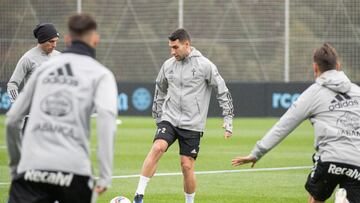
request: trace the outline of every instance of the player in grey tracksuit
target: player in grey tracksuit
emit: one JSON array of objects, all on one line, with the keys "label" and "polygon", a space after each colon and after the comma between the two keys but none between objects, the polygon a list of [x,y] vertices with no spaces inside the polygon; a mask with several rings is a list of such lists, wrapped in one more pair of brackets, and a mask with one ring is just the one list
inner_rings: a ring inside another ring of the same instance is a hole
[{"label": "player in grey tracksuit", "polygon": [[218,101],[221,108],[228,131],[232,132],[232,127],[231,122],[233,115],[233,107],[231,95],[218,71],[216,66],[192,46],[191,51],[189,55],[181,61],[177,61],[174,57],[167,60],[163,65],[156,80],[156,84],[153,107],[153,112],[152,116],[156,119],[157,123],[163,121],[167,121],[178,128],[201,132],[205,131],[206,118],[208,113],[210,98],[214,87]]},{"label": "player in grey tracksuit", "polygon": [[[60,203],[90,203],[92,194],[93,186],[92,170],[90,156],[90,115],[96,107],[97,113],[98,156],[99,178],[94,192],[100,193],[104,192],[111,182],[113,159],[113,142],[116,129],[117,105],[117,88],[114,76],[108,69],[95,60],[95,47],[99,39],[96,29],[96,24],[92,17],[84,14],[69,17],[69,28],[72,40],[72,44],[61,54],[52,58],[37,68],[13,105],[7,115],[6,125],[9,154],[11,162],[12,178],[12,183],[10,191],[10,203],[18,203],[45,202],[53,203],[56,199]],[[12,129],[21,122],[22,117],[29,112],[30,116],[23,141],[21,152],[21,159],[16,147],[17,143]]]},{"label": "player in grey tracksuit", "polygon": [[[61,53],[55,50],[59,36],[59,34],[56,29],[54,25],[49,23],[41,23],[36,26],[33,31],[34,36],[37,40],[38,43],[36,47],[34,47],[26,52],[19,60],[11,77],[7,84],[7,92],[11,103],[14,103],[18,95],[18,92],[21,84],[25,85],[31,75],[41,64],[49,59],[54,56],[59,55],[57,54]],[[26,114],[21,125],[15,127],[13,130],[14,134],[17,130],[17,139],[21,140],[21,136],[25,128],[28,117]],[[17,148],[21,148],[21,143],[19,140]],[[11,162],[10,165],[14,165]]]},{"label": "player in grey tracksuit", "polygon": [[7,90],[10,100],[12,103],[16,100],[20,86],[22,82],[26,83],[30,76],[34,71],[38,67],[44,62],[52,57],[61,53],[55,50],[59,35],[53,24],[47,23],[43,23],[37,25],[33,31],[34,36],[38,41],[38,46],[34,47],[28,51],[22,56],[18,62],[12,75],[7,85]]},{"label": "player in grey tracksuit", "polygon": [[305,187],[311,195],[310,202],[321,202],[330,197],[334,189],[338,184],[347,190],[349,202],[360,202],[360,90],[359,86],[351,82],[343,72],[338,70],[340,66],[337,61],[337,52],[328,44],[324,44],[321,48],[317,49],[314,54],[314,70],[316,78],[315,83],[305,90],[297,100],[271,129],[255,146],[249,156],[245,157],[238,157],[233,160],[233,165],[239,165],[250,162],[254,163],[279,143],[297,127],[304,119],[309,119],[314,128],[315,139],[314,146],[316,152],[314,156],[315,165],[313,171],[310,175]]},{"label": "player in grey tracksuit", "polygon": [[184,188],[186,203],[193,203],[195,194],[196,184],[194,169],[195,160],[199,152],[200,139],[204,131],[209,105],[212,90],[215,89],[216,95],[224,117],[225,138],[231,137],[232,133],[233,105],[231,95],[223,79],[220,75],[215,65],[194,48],[190,46],[190,37],[186,30],[182,29],[177,29],[169,36],[169,44],[173,57],[164,62],[156,80],[156,84],[153,107],[153,116],[156,120],[158,129],[154,139],[153,146],[144,162],[138,186],[134,200],[135,203],[142,203],[143,197],[147,183],[156,171],[156,165],[163,153],[178,139],[180,151],[181,166],[184,177]]}]

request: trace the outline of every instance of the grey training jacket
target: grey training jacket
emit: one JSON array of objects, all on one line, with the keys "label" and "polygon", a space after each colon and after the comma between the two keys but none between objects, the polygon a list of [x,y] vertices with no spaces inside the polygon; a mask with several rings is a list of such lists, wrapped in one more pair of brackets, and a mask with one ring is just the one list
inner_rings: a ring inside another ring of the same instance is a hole
[{"label": "grey training jacket", "polygon": [[30,76],[34,71],[37,67],[39,67],[42,63],[46,61],[52,57],[58,55],[60,52],[53,50],[53,52],[49,54],[45,54],[42,49],[38,46],[36,46],[31,49],[24,54],[20,59],[17,64],[11,77],[7,85],[7,90],[9,94],[9,98],[10,96],[14,101],[16,99],[18,90],[22,82],[26,83]]},{"label": "grey training jacket", "polygon": [[314,145],[316,152],[316,157],[320,158],[322,161],[337,162],[360,166],[360,87],[350,81],[342,71],[331,70],[323,73],[317,78],[315,83],[305,90],[296,101],[265,136],[258,142],[251,152],[251,156],[260,159],[266,153],[274,147],[280,142],[304,120],[309,119],[314,128],[315,140]]},{"label": "grey training jacket", "polygon": [[233,105],[231,95],[223,79],[220,75],[216,66],[193,47],[190,53],[184,60],[178,61],[173,57],[164,62],[156,80],[156,85],[154,97],[154,101],[152,109],[153,111],[152,115],[158,122],[163,121],[168,121],[173,125],[180,128],[195,131],[204,132],[212,89],[214,88],[216,92],[220,107],[222,108],[222,115],[231,120],[233,116]]},{"label": "grey training jacket", "polygon": [[[32,169],[68,172],[78,175],[92,176],[92,170],[90,156],[90,115],[96,108],[97,116],[97,136],[98,140],[97,153],[100,179],[97,184],[106,188],[111,182],[113,159],[113,145],[116,128],[117,104],[117,88],[114,76],[108,69],[89,56],[82,54],[76,54],[86,45],[79,43],[73,43],[75,53],[64,53],[54,57],[40,66],[32,75],[24,89],[7,114],[6,124],[8,145],[12,174],[21,173]],[[16,166],[20,155],[16,150],[16,135],[11,132],[30,111],[30,115],[22,143],[20,164]]]}]

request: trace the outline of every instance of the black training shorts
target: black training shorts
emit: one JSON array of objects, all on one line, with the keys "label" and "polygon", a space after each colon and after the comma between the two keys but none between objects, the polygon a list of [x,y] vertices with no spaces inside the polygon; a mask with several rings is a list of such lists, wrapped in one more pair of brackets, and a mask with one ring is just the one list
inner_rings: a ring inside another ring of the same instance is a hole
[{"label": "black training shorts", "polygon": [[163,121],[157,124],[157,131],[154,140],[161,139],[165,140],[168,144],[168,148],[169,147],[178,139],[179,147],[180,151],[179,154],[182,155],[191,157],[195,159],[196,159],[199,152],[200,142],[200,137],[201,139],[203,133],[201,132],[194,131],[182,129],[177,127],[174,127],[171,123],[166,121]]},{"label": "black training shorts", "polygon": [[314,163],[314,167],[312,171],[309,175],[307,181],[305,185],[306,190],[312,195],[315,200],[320,201],[325,201],[331,196],[338,184],[340,188],[344,188],[347,192],[347,199],[352,203],[360,203],[360,167],[342,163],[330,162],[322,162],[319,160]]},{"label": "black training shorts", "polygon": [[60,172],[37,170],[33,170],[17,175],[12,181],[10,189],[10,194],[9,203],[54,203],[56,200],[60,203],[90,203],[91,201],[94,182],[91,177],[85,176],[81,176],[68,173]]}]

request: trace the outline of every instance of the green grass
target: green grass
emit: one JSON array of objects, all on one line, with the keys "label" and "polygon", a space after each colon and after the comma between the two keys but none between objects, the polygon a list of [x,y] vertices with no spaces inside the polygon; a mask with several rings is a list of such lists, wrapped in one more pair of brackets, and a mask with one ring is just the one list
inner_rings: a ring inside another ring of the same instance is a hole
[{"label": "green grass", "polygon": [[[218,174],[197,175],[198,186],[196,194],[196,202],[207,203],[253,203],[306,202],[308,195],[304,188],[305,182],[310,169],[302,169],[300,170],[257,172],[249,172]],[[222,123],[222,118],[209,118],[207,124],[207,129],[201,142],[200,153],[196,165],[196,171],[243,169],[248,169],[249,165],[233,168],[230,163],[233,157],[240,155],[247,155],[255,144],[277,120],[273,118],[242,118],[234,120],[234,136],[228,140],[222,138],[223,131],[220,127]],[[113,175],[130,175],[139,173],[144,159],[152,144],[152,140],[156,129],[154,122],[151,118],[139,117],[119,117],[124,122],[118,128],[115,147]],[[255,168],[302,166],[312,166],[311,157],[313,153],[313,131],[308,121],[304,122],[277,147],[256,164]],[[153,177],[146,190],[145,203],[184,203],[184,197],[181,176]],[[99,198],[99,203],[108,203],[110,199],[118,195],[122,195],[132,199],[139,178],[129,178],[127,179],[114,179],[111,188]],[[180,172],[178,147],[175,143],[160,161],[157,172]],[[5,147],[4,122],[4,117],[0,116],[0,183],[10,182],[7,164],[7,152]],[[0,185],[0,202],[5,202],[8,196],[9,185]],[[92,149],[96,149],[96,136],[92,135]],[[95,168],[95,150],[92,150],[93,163]]]}]

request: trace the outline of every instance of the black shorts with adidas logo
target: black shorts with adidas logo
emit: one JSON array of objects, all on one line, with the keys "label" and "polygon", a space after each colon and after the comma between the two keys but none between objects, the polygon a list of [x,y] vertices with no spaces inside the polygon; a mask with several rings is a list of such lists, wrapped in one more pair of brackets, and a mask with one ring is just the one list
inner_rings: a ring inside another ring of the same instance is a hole
[{"label": "black shorts with adidas logo", "polygon": [[306,190],[310,193],[315,200],[320,201],[324,201],[328,199],[332,194],[337,186],[346,190],[347,194],[347,198],[350,203],[360,203],[360,167],[352,165],[342,163],[330,162],[323,162],[319,159],[319,160],[314,162],[314,166],[311,173],[309,175],[307,181],[305,185]]},{"label": "black shorts with adidas logo", "polygon": [[161,122],[157,124],[157,131],[154,140],[161,139],[165,140],[168,144],[168,149],[178,138],[179,148],[180,152],[178,153],[181,155],[188,156],[193,158],[196,159],[198,155],[200,146],[200,140],[203,134],[204,133],[200,132],[182,129],[174,126],[169,122],[167,121],[161,121]]},{"label": "black shorts with adidas logo", "polygon": [[94,184],[93,179],[88,176],[81,176],[68,173],[51,171],[37,170],[30,170],[18,175],[12,180],[10,191],[8,203],[52,203],[56,202],[61,203],[91,203],[92,191]]}]

